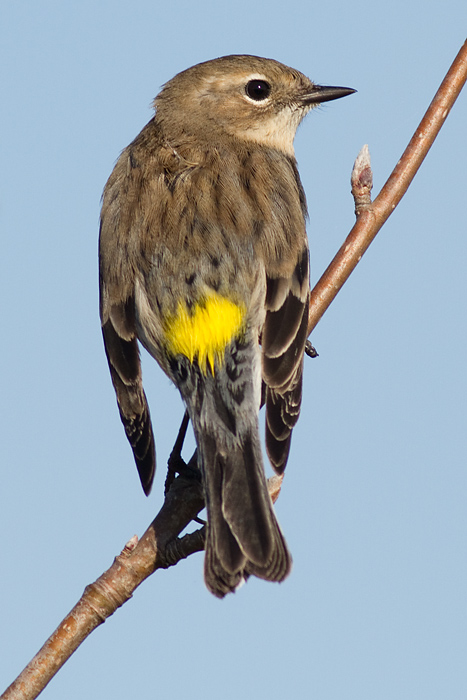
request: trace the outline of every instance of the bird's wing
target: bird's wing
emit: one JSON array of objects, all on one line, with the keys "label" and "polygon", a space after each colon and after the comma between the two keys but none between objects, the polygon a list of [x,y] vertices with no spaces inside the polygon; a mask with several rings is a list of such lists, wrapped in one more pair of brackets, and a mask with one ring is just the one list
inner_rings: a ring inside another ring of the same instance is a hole
[{"label": "bird's wing", "polygon": [[307,336],[309,289],[309,259],[308,248],[305,244],[291,277],[283,277],[267,278],[266,307],[267,311],[261,339],[263,354],[263,377],[266,387],[266,445],[269,458],[273,467],[277,473],[282,473],[285,468],[290,447],[291,433],[299,417],[302,392],[302,381],[304,346]]},{"label": "bird's wing", "polygon": [[119,306],[112,306],[108,319],[102,326],[105,349],[112,380],[115,390],[121,419],[128,439],[131,445],[144,492],[148,495],[151,489],[155,471],[155,445],[148,404],[143,388],[139,350],[134,328],[134,301],[131,299]]},{"label": "bird's wing", "polygon": [[[112,380],[116,393],[120,416],[133,451],[144,492],[149,495],[155,472],[155,445],[149,410],[142,383],[142,375],[136,330],[134,293],[135,281],[134,264],[131,253],[134,247],[131,238],[134,234],[135,211],[137,198],[129,196],[138,189],[135,179],[140,176],[138,169],[129,167],[131,153],[127,148],[117,163],[104,191],[99,242],[100,313],[104,343]],[[123,188],[127,190],[125,198],[120,195]]]}]

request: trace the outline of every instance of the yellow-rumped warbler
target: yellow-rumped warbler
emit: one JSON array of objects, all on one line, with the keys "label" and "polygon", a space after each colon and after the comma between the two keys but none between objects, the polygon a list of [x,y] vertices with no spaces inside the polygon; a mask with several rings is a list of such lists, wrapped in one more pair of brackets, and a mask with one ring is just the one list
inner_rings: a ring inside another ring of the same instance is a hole
[{"label": "yellow-rumped warbler", "polygon": [[155,115],[121,155],[104,189],[100,237],[100,309],[105,347],[120,413],[146,495],[150,491],[155,469],[154,438],[142,380],[137,339],[144,346],[179,389],[194,429],[208,515],[204,579],[209,590],[219,598],[232,591],[249,573],[270,581],[282,581],[291,569],[291,557],[273,511],[263,467],[257,418],[262,398],[266,405],[266,448],[274,471],[282,474],[288,457],[292,430],[297,421],[301,403],[303,357],[307,331],[309,288],[309,254],[305,227],[306,201],[294,158],[293,141],[298,124],[314,105],[353,93],[350,88],[317,86],[301,73],[274,60],[236,54],[201,63],[177,75],[165,85],[155,100]]}]

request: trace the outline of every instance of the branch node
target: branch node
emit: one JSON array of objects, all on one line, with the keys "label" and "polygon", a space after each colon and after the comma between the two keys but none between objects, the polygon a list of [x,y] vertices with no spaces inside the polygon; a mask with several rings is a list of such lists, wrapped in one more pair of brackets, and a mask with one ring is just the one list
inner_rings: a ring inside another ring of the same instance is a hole
[{"label": "branch node", "polygon": [[268,488],[269,494],[273,503],[275,503],[279,497],[282,485],[284,474],[279,475],[274,475],[268,478],[267,482],[268,484]]},{"label": "branch node", "polygon": [[133,551],[136,547],[138,543],[138,536],[134,535],[125,545],[120,555],[118,556],[127,557],[133,552]]}]

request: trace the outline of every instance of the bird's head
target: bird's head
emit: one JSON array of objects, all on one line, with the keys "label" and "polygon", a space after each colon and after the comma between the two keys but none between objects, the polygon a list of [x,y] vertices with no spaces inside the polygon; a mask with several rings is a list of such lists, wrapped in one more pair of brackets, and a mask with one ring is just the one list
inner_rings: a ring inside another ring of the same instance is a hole
[{"label": "bird's head", "polygon": [[310,109],[323,102],[346,96],[354,92],[352,88],[323,86],[317,85],[300,72],[274,60],[248,55],[231,55],[198,64],[180,73],[167,83],[155,100],[156,117],[167,135],[172,132],[177,138],[183,135],[203,141],[215,140],[222,136],[252,142],[280,150],[289,155],[293,155],[293,142],[298,125]]}]

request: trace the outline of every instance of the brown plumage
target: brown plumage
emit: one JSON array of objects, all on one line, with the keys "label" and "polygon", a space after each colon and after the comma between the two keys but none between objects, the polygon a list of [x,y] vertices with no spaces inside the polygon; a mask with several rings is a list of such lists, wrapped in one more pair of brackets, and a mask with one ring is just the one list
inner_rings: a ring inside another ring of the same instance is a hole
[{"label": "brown plumage", "polygon": [[208,589],[220,597],[233,590],[247,574],[281,582],[290,570],[291,560],[268,494],[259,443],[258,416],[263,382],[266,407],[266,447],[272,465],[279,474],[285,470],[292,432],[300,411],[309,290],[308,248],[305,228],[306,202],[292,149],[296,127],[314,104],[354,92],[346,88],[316,87],[306,76],[273,60],[249,56],[229,56],[194,66],[167,83],[155,101],[155,116],[123,152],[105,188],[101,216],[100,251],[101,318],[106,351],[121,416],[146,494],[150,492],[155,466],[154,440],[146,397],[143,390],[137,340],[141,342],[179,388],[194,428],[209,515],[204,575]]}]

